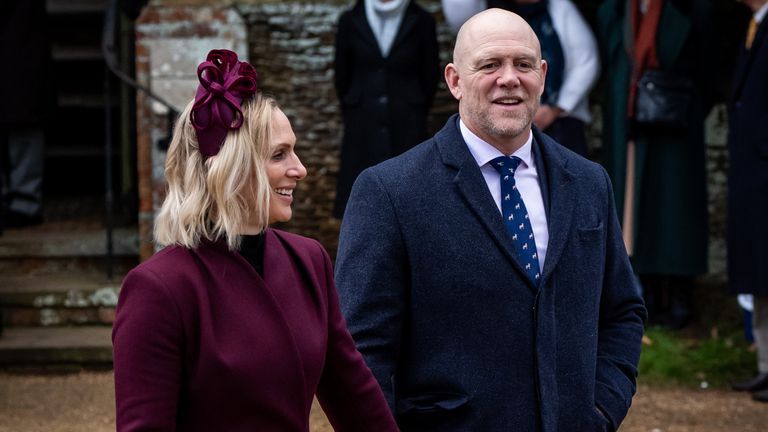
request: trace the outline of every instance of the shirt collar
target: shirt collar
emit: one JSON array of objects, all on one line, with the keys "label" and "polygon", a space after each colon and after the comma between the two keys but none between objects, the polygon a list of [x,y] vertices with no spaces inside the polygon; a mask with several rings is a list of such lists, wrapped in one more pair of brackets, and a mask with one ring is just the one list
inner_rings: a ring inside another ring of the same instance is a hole
[{"label": "shirt collar", "polygon": [[[464,123],[460,118],[459,121],[459,128],[463,138],[467,145],[471,154],[480,168],[497,157],[502,156],[512,156],[506,155],[490,144],[486,142],[472,132]],[[512,155],[520,158],[527,167],[533,166],[532,146],[533,136],[530,130],[527,142],[517,150]]]},{"label": "shirt collar", "polygon": [[762,21],[765,17],[768,12],[768,2],[767,2],[760,8],[754,13],[754,18],[757,23],[761,23]]}]

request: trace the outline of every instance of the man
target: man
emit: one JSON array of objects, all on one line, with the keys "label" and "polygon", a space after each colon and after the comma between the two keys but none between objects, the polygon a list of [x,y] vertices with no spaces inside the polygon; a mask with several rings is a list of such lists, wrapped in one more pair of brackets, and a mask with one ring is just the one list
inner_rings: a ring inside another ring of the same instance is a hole
[{"label": "man", "polygon": [[561,144],[583,156],[588,157],[588,146],[585,133],[585,125],[591,121],[589,106],[589,94],[599,75],[600,64],[596,40],[589,26],[571,0],[442,0],[442,8],[447,22],[455,32],[472,15],[489,7],[495,7],[511,11],[523,17],[535,31],[541,45],[542,55],[548,65],[547,79],[539,108],[534,119],[534,125]]},{"label": "man", "polygon": [[759,375],[749,381],[733,384],[734,390],[753,391],[753,399],[768,403],[768,229],[765,222],[765,215],[768,210],[768,132],[765,125],[768,111],[768,28],[768,0],[743,0],[754,13],[738,60],[729,113],[729,165],[728,180],[729,195],[728,204],[728,268],[729,288],[732,293],[747,293],[753,295],[753,333],[757,349]]},{"label": "man", "polygon": [[0,105],[0,234],[3,228],[19,228],[42,223],[42,192],[45,138],[44,126],[50,114],[50,83],[51,69],[48,37],[46,33],[46,3],[42,0],[27,1],[13,0],[0,3],[0,50],[7,59],[23,59],[23,61],[13,61],[13,67],[0,68],[0,92],[9,103]]},{"label": "man", "polygon": [[607,175],[601,167],[564,148],[531,126],[547,72],[535,33],[518,15],[498,9],[488,9],[469,19],[458,32],[453,61],[444,69],[448,87],[459,102],[459,112],[432,138],[400,156],[364,171],[355,183],[342,225],[337,262],[337,283],[349,327],[386,396],[403,431],[507,431],[584,432],[616,429],[625,416],[633,397],[645,312],[621,237]]},{"label": "man", "polygon": [[333,215],[338,219],[342,217],[354,181],[362,170],[404,152],[429,137],[428,116],[441,74],[435,19],[433,15],[411,0],[358,0],[352,8],[342,13],[339,19],[335,38],[334,81],[344,125]]}]

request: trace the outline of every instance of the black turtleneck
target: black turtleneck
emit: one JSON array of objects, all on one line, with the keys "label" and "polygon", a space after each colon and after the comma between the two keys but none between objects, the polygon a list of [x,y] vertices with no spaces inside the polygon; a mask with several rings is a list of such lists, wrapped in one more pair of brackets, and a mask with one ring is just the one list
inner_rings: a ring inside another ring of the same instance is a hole
[{"label": "black turtleneck", "polygon": [[263,265],[265,232],[255,235],[245,235],[241,236],[241,242],[239,252],[253,267],[259,275],[263,277]]}]

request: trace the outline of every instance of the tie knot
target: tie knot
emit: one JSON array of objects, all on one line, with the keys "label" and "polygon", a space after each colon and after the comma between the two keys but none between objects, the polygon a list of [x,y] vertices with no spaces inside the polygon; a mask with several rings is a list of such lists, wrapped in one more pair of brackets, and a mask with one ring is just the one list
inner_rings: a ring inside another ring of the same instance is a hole
[{"label": "tie knot", "polygon": [[494,159],[490,162],[493,167],[498,171],[500,175],[510,175],[514,176],[516,170],[522,161],[519,157],[513,156],[502,156]]}]

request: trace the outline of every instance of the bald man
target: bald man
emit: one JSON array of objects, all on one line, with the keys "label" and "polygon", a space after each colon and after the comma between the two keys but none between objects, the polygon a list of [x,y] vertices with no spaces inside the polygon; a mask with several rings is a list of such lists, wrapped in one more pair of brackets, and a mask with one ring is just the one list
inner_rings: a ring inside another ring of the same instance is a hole
[{"label": "bald man", "polygon": [[364,171],[356,180],[342,224],[336,271],[338,289],[351,333],[381,386],[403,431],[475,432],[514,431],[579,432],[615,430],[625,417],[634,393],[645,311],[621,237],[609,179],[602,168],[562,147],[532,126],[547,72],[534,31],[518,16],[499,9],[488,9],[469,19],[458,32],[453,61],[445,69],[446,82],[460,109],[435,136],[402,155]]}]

